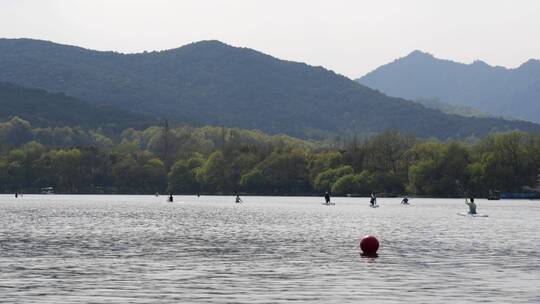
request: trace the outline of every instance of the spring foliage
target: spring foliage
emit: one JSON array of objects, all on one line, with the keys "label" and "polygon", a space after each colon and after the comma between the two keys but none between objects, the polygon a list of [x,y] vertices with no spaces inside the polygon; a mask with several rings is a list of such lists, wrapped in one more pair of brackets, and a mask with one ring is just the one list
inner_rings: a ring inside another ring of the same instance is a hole
[{"label": "spring foliage", "polygon": [[42,187],[55,187],[56,192],[71,193],[152,193],[168,191],[179,194],[207,193],[212,194],[227,194],[236,191],[252,194],[285,195],[313,194],[329,191],[336,195],[367,195],[372,191],[389,195],[412,194],[427,196],[461,196],[465,193],[483,196],[491,189],[518,191],[524,186],[535,186],[540,162],[540,135],[520,132],[493,134],[473,142],[442,142],[434,140],[423,140],[392,130],[360,141],[355,138],[333,142],[305,141],[282,135],[270,136],[259,131],[210,127],[177,126],[172,128],[166,133],[162,127],[155,126],[143,130],[127,129],[113,138],[96,129],[48,128],[33,128],[29,122],[16,117],[0,125],[0,192],[18,191],[35,192]]}]

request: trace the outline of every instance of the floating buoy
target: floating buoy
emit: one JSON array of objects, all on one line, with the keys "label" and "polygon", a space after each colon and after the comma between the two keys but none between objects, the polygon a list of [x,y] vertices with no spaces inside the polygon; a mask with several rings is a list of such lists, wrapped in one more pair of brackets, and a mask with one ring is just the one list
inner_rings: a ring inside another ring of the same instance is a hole
[{"label": "floating buoy", "polygon": [[379,247],[379,242],[376,237],[370,235],[366,235],[361,239],[360,244],[360,248],[362,251],[364,255],[370,255],[368,256],[376,255],[377,251]]}]

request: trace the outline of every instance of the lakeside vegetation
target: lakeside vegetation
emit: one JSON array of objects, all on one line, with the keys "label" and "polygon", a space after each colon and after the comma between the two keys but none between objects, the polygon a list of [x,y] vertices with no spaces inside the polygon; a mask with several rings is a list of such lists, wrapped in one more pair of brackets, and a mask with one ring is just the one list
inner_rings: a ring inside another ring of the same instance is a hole
[{"label": "lakeside vegetation", "polygon": [[535,184],[540,164],[540,134],[514,132],[494,134],[473,142],[424,140],[392,130],[361,140],[355,137],[333,142],[306,141],[283,135],[270,136],[259,131],[213,127],[180,126],[168,128],[156,126],[142,130],[126,129],[120,134],[108,135],[100,129],[84,129],[67,127],[33,128],[29,122],[16,117],[0,124],[0,192],[36,192],[42,187],[54,187],[57,193],[129,193],[146,194],[170,192],[177,194],[229,194],[236,190],[242,193],[268,195],[307,195],[330,191],[335,195],[367,195],[372,191],[389,195],[411,194],[425,196],[450,197],[463,195],[463,189],[471,195],[485,196],[490,188],[505,191],[520,191],[522,186]]}]

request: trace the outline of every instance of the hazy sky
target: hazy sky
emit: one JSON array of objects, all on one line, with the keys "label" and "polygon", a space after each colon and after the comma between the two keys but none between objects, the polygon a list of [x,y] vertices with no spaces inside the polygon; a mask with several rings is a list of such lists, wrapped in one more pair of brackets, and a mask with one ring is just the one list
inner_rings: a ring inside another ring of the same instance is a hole
[{"label": "hazy sky", "polygon": [[320,65],[350,77],[356,78],[383,64],[417,49],[429,52],[438,57],[464,62],[481,59],[490,64],[514,67],[531,58],[540,58],[540,0],[515,0],[509,1],[487,0],[358,0],[354,1],[338,0],[319,1],[315,0],[234,0],[226,1],[196,0],[192,1],[152,0],[0,0],[0,38],[26,37],[49,40],[100,50],[114,50],[122,52],[135,52],[173,48],[198,40],[217,39],[232,45],[253,48],[282,59],[301,61],[313,65]]}]

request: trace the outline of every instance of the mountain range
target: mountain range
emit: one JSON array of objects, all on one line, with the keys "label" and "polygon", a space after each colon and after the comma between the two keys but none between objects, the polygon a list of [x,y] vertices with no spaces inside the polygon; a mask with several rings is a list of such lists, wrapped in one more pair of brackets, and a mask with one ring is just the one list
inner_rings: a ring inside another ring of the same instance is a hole
[{"label": "mountain range", "polygon": [[[307,138],[318,138],[353,132],[370,134],[393,128],[422,137],[455,138],[484,135],[490,132],[517,129],[528,131],[540,131],[540,125],[521,121],[512,121],[494,118],[473,118],[447,114],[401,98],[390,97],[326,69],[283,60],[246,48],[238,48],[216,41],[202,41],[166,51],[129,54],[96,51],[39,40],[23,39],[0,39],[0,80],[27,87],[44,89],[52,93],[62,92],[84,103],[143,113],[145,117],[157,117],[195,125],[215,125],[263,130],[270,133],[282,133]],[[37,115],[45,108],[45,104],[34,109]],[[83,106],[78,113],[84,116],[86,112]]]},{"label": "mountain range", "polygon": [[432,55],[421,51],[414,51],[408,55],[378,68],[357,80],[361,84],[374,88],[388,95],[409,99],[435,99],[453,105],[473,107],[482,111],[500,116],[513,117],[536,122],[540,122],[540,61],[532,59],[515,68],[511,69],[498,66],[491,66],[484,62],[479,60],[469,64],[465,64],[436,58]]}]

